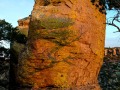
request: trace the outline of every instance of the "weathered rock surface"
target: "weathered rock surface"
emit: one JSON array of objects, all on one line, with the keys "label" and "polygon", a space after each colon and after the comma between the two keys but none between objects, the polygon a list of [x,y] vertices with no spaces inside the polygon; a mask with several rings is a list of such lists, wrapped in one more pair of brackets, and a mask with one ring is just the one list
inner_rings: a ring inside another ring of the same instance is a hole
[{"label": "weathered rock surface", "polygon": [[27,17],[22,19],[19,19],[18,22],[18,28],[22,34],[23,34],[27,36],[28,35],[29,25],[30,20],[30,16]]},{"label": "weathered rock surface", "polygon": [[120,47],[115,47],[113,48],[105,48],[104,53],[105,51],[105,56],[109,56],[114,57],[115,56],[119,57],[120,55]]},{"label": "weathered rock surface", "polygon": [[[99,12],[99,10],[94,6],[92,4],[89,0],[49,0],[51,1],[45,0],[35,0],[35,4],[33,9],[31,18],[30,22],[28,38],[27,46],[23,53],[19,56],[19,62],[18,66],[17,79],[20,84],[24,86],[30,87],[34,90],[42,90],[41,87],[44,90],[47,90],[47,88],[51,88],[51,90],[86,90],[100,90],[100,88],[98,84],[97,79],[102,63],[102,59],[104,55],[104,47],[105,25],[105,15]],[[89,88],[92,87],[91,89]]]}]

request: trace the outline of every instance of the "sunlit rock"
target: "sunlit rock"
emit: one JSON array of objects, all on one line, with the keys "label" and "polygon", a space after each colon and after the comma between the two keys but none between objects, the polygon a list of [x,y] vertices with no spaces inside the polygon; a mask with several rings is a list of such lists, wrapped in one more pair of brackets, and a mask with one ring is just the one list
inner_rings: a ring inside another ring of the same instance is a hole
[{"label": "sunlit rock", "polygon": [[28,35],[29,25],[30,20],[30,16],[27,17],[22,19],[19,19],[18,22],[18,28],[22,34],[23,34],[27,36]]},{"label": "sunlit rock", "polygon": [[19,62],[18,66],[17,79],[20,84],[24,86],[27,86],[32,87],[33,90],[43,90],[39,88],[44,88],[44,90],[48,88],[51,88],[55,90],[61,90],[60,87],[63,90],[100,90],[97,79],[103,60],[104,52],[104,48],[105,26],[105,15],[99,12],[99,10],[93,5],[92,4],[90,0],[35,0],[35,4],[32,12],[29,26],[29,30],[27,46],[23,53],[19,56]]}]

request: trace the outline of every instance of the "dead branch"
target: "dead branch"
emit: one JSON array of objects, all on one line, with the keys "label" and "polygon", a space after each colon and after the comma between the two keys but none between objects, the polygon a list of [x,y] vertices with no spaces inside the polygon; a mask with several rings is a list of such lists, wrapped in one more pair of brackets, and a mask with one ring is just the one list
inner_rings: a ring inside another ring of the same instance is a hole
[{"label": "dead branch", "polygon": [[120,26],[116,25],[115,22],[116,22],[120,23],[120,10],[117,10],[117,13],[114,17],[109,18],[111,19],[112,18],[112,20],[107,20],[107,22],[105,24],[113,26],[117,28],[119,33],[120,31]]}]

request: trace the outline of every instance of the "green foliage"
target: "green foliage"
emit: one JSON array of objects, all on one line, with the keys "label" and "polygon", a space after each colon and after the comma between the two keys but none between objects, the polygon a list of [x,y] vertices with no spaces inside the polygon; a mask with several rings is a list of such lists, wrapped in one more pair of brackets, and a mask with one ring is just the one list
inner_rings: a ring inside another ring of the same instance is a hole
[{"label": "green foliage", "polygon": [[60,18],[52,17],[47,17],[43,19],[41,19],[41,21],[40,25],[45,28],[48,29],[55,29],[67,27],[72,24],[73,24],[72,20],[69,18],[62,18],[58,17]]},{"label": "green foliage", "polygon": [[4,20],[0,20],[0,40],[10,40],[10,36],[8,35],[13,31],[11,30],[15,30],[14,29],[11,24],[10,24]]},{"label": "green foliage", "polygon": [[116,10],[120,10],[120,0],[91,0],[91,1],[93,4],[94,5],[98,8],[99,8],[99,11],[103,13],[106,13],[104,11],[106,10],[104,9],[109,10],[113,9]]},{"label": "green foliage", "polygon": [[120,90],[120,62],[118,61],[110,61],[109,59],[105,59],[104,62],[104,63],[101,69],[99,77],[99,81],[102,88],[102,90]]},{"label": "green foliage", "polygon": [[25,44],[27,40],[27,37],[23,34],[19,32],[14,32],[16,33],[12,33],[11,36],[11,40],[15,41],[22,44]]},{"label": "green foliage", "polygon": [[0,52],[4,51],[5,55],[5,57],[9,57],[10,50],[4,47],[0,47]]},{"label": "green foliage", "polygon": [[33,30],[40,29],[48,29],[48,30],[62,28],[67,27],[73,24],[73,21],[69,18],[63,18],[50,16],[48,17],[43,18],[40,20],[35,20],[30,23],[30,25]]},{"label": "green foliage", "polygon": [[26,29],[20,29],[20,33],[26,36],[27,38],[28,34],[28,29],[24,28]]},{"label": "green foliage", "polygon": [[60,45],[66,45],[72,41],[67,40],[69,39],[69,36],[70,38],[73,32],[69,30],[59,30],[61,29],[55,30],[47,30],[43,29],[45,30],[39,30],[39,32],[34,35],[34,38],[37,38],[35,39],[39,38],[46,39]]},{"label": "green foliage", "polygon": [[120,9],[120,0],[106,0],[106,4],[108,5],[108,9],[112,9],[112,8],[116,9]]},{"label": "green foliage", "polygon": [[12,25],[4,20],[0,20],[0,40],[2,40],[9,41],[11,45],[10,50],[9,48],[6,52],[6,49],[3,47],[0,48],[0,51],[4,51],[7,55],[11,54],[10,59],[11,57],[11,62],[12,60],[17,63],[18,55],[21,50],[24,46],[23,44],[25,44],[27,39],[27,37],[23,34],[21,34],[17,28],[12,27]]},{"label": "green foliage", "polygon": [[[40,26],[41,21],[36,19],[30,22],[30,28],[31,30],[30,30],[30,33],[31,33],[31,31],[33,31],[38,29],[44,29],[42,26]],[[30,35],[32,35],[30,34]]]},{"label": "green foliage", "polygon": [[24,47],[24,45],[16,42],[15,41],[12,47],[18,55],[19,51],[20,53],[21,51]]},{"label": "green foliage", "polygon": [[19,32],[17,28],[12,27],[12,25],[4,20],[0,20],[0,40],[6,40],[12,43],[15,41],[19,43],[26,43],[27,37]]},{"label": "green foliage", "polygon": [[25,47],[24,44],[19,44],[21,43],[14,42],[12,46],[11,47],[10,52],[11,50],[11,57],[12,63],[13,61],[16,65],[18,62],[18,57],[20,53],[23,49]]}]

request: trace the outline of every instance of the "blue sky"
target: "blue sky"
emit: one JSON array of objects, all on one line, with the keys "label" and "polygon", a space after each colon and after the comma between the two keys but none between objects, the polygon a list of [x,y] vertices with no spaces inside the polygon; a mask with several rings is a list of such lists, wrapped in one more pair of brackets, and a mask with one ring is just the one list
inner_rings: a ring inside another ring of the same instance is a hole
[{"label": "blue sky", "polygon": [[[106,25],[106,40],[105,40],[105,47],[120,47],[120,32],[116,32],[117,30],[115,27],[112,26]],[[116,12],[115,11],[109,11],[109,12],[107,12],[107,18],[112,17],[115,15]],[[116,23],[118,26],[120,26],[120,23]],[[116,32],[116,33],[115,32]]]},{"label": "blue sky", "polygon": [[[8,22],[12,24],[14,27],[18,25],[17,23],[18,19],[20,19],[26,17],[31,14],[32,8],[33,10],[34,0],[0,0],[0,19],[4,19]],[[120,47],[120,33],[112,33],[118,30],[117,29],[111,26],[107,26],[106,29],[106,36],[105,47]],[[107,15],[107,17],[109,17],[113,16],[115,12],[109,12]]]},{"label": "blue sky", "polygon": [[34,0],[0,0],[0,19],[4,19],[10,23],[14,26],[17,26],[17,20],[22,18],[26,17],[31,14],[32,9],[34,4]]}]

